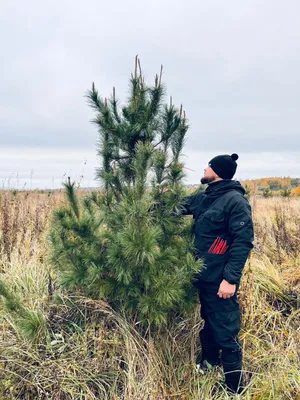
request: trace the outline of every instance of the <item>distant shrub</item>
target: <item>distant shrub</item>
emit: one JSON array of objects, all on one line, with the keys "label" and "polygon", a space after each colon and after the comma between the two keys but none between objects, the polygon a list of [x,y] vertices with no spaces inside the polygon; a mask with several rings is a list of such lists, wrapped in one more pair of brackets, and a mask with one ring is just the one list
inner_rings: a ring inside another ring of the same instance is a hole
[{"label": "distant shrub", "polygon": [[268,187],[264,189],[263,192],[263,197],[268,198],[273,196],[273,194],[270,188]]},{"label": "distant shrub", "polygon": [[297,188],[300,184],[300,178],[294,178],[292,179],[291,180],[291,187],[293,188]]},{"label": "distant shrub", "polygon": [[281,196],[285,198],[289,198],[291,195],[291,191],[293,190],[289,189],[285,188],[286,189],[283,189],[280,193]]},{"label": "distant shrub", "polygon": [[249,201],[249,199],[251,195],[251,189],[249,185],[247,183],[244,188],[245,188],[246,194],[245,192],[245,196]]}]

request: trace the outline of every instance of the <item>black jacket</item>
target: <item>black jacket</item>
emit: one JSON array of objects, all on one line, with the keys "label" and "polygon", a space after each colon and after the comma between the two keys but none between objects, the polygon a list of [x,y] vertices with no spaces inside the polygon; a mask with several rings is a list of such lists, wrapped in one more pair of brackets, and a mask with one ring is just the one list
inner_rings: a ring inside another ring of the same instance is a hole
[{"label": "black jacket", "polygon": [[254,245],[252,243],[254,238],[251,208],[246,198],[244,197],[245,191],[241,184],[237,181],[229,180],[223,180],[209,184],[205,191],[199,192],[184,199],[182,215],[193,215],[194,221],[193,230],[195,241],[195,246],[196,256],[204,261],[204,269],[200,271],[198,278],[200,281],[219,283],[224,279],[230,283],[235,284],[239,284],[243,269],[249,254]]}]

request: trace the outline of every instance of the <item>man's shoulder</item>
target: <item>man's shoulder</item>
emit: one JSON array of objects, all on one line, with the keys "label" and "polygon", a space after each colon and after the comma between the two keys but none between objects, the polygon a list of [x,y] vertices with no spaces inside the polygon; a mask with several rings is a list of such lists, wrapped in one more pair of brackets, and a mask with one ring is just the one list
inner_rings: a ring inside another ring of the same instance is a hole
[{"label": "man's shoulder", "polygon": [[242,199],[244,198],[243,194],[240,192],[236,190],[232,189],[225,193],[224,193],[222,197],[223,201],[229,201],[236,202],[243,201]]},{"label": "man's shoulder", "polygon": [[201,197],[205,194],[205,190],[200,190],[198,189],[194,191],[186,196],[188,198],[197,198]]},{"label": "man's shoulder", "polygon": [[240,191],[232,190],[227,193],[226,194],[226,200],[225,200],[227,208],[232,209],[236,207],[242,207],[249,208],[250,206],[249,202],[245,197]]}]

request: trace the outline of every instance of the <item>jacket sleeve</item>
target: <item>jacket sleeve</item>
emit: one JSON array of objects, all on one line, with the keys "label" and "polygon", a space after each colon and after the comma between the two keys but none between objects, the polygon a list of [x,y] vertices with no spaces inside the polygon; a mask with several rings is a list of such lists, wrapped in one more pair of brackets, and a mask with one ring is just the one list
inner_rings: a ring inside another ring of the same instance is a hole
[{"label": "jacket sleeve", "polygon": [[181,203],[180,208],[180,214],[183,215],[193,215],[193,217],[196,213],[197,206],[199,199],[199,194],[202,192],[199,192],[192,195],[184,197]]},{"label": "jacket sleeve", "polygon": [[231,238],[231,245],[229,249],[229,257],[223,272],[223,278],[228,282],[232,284],[238,284],[241,278],[242,272],[250,252],[253,247],[254,234],[251,210],[251,206],[246,199],[244,199],[235,204],[229,215],[228,221],[229,227],[229,231]]}]

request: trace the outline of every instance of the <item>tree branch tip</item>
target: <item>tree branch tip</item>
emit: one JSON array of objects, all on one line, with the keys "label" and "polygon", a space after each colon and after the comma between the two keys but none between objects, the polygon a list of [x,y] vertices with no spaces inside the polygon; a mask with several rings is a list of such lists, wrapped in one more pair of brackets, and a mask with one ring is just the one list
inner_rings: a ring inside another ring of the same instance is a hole
[{"label": "tree branch tip", "polygon": [[163,65],[161,65],[160,75],[159,80],[159,87],[161,84],[161,82],[163,70]]}]

